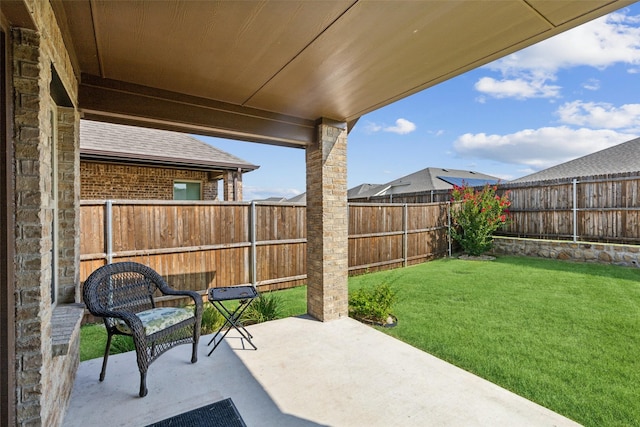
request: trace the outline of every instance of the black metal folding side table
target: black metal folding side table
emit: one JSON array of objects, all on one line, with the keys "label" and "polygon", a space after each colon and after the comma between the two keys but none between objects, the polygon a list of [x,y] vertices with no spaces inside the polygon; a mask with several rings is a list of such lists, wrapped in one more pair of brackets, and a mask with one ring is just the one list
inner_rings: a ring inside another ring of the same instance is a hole
[{"label": "black metal folding side table", "polygon": [[[225,319],[224,323],[213,336],[208,345],[215,343],[213,347],[208,354],[209,357],[232,328],[239,332],[243,341],[245,338],[255,351],[257,348],[251,340],[253,337],[245,328],[240,319],[244,312],[259,294],[254,286],[246,285],[244,286],[235,286],[212,288],[208,289],[208,299],[212,304]],[[226,307],[223,302],[236,300],[240,301],[236,308],[232,310]]]}]

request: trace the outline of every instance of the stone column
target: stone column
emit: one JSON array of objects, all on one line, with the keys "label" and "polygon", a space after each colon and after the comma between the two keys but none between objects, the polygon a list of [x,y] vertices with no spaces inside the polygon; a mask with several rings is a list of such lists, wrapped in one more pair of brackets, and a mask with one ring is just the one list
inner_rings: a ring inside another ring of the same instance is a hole
[{"label": "stone column", "polygon": [[240,169],[236,171],[226,171],[224,175],[223,182],[223,196],[225,201],[242,201],[242,173]]},{"label": "stone column", "polygon": [[322,321],[328,321],[348,316],[348,224],[346,150],[347,144],[347,124],[326,119],[320,119],[317,126],[317,141],[306,149],[307,211],[307,310],[310,315]]},{"label": "stone column", "polygon": [[58,127],[58,212],[60,233],[58,237],[59,253],[59,268],[58,303],[72,303],[81,301],[80,288],[80,268],[80,235],[78,231],[80,227],[80,195],[79,124],[79,114],[72,108],[57,107]]},{"label": "stone column", "polygon": [[16,194],[15,205],[15,269],[16,373],[17,425],[42,425],[42,419],[44,363],[47,339],[50,335],[51,300],[50,296],[51,270],[51,210],[45,209],[49,204],[50,166],[51,152],[45,142],[50,131],[46,106],[48,94],[45,90],[50,79],[48,67],[41,67],[40,37],[37,32],[24,29],[12,29],[13,62],[12,77],[14,113],[13,117],[15,157],[14,161]]}]

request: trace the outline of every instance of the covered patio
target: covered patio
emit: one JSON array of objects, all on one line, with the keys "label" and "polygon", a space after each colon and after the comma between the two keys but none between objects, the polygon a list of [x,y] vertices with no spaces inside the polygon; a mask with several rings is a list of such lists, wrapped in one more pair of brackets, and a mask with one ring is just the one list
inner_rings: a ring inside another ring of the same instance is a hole
[{"label": "covered patio", "polygon": [[[255,327],[260,350],[252,354],[229,352],[226,363],[244,368],[246,384],[258,385],[269,413],[316,422],[317,411],[326,414],[335,401],[316,398],[332,390],[331,375],[303,380],[310,407],[286,402],[276,388],[296,381],[268,381],[263,375],[292,372],[275,353],[274,362],[258,371],[257,362],[270,354],[269,345],[277,345],[282,353],[304,351],[295,362],[312,367],[315,361],[324,361],[344,379],[365,362],[357,358],[380,357],[388,351],[379,345],[389,342],[378,333],[377,355],[364,355],[350,344],[357,342],[358,331],[331,333],[331,329],[353,325],[347,317],[348,308],[347,134],[363,115],[475,68],[628,5],[632,0],[369,1],[365,0],[306,1],[208,1],[2,0],[0,12],[0,160],[2,175],[0,191],[0,426],[58,426],[62,423],[79,365],[79,331],[82,314],[79,239],[80,194],[79,145],[79,118],[286,146],[306,150],[307,313],[313,318],[333,325],[304,320],[305,331],[267,331],[272,327],[297,325],[299,318]],[[396,386],[384,387],[385,376],[362,374],[344,383],[342,405],[354,396],[395,392]],[[461,402],[473,393],[481,400],[485,391],[444,379],[450,385],[430,394],[441,402]],[[130,411],[116,411],[134,418],[153,410],[157,397],[174,389],[154,390],[152,381],[148,399],[138,399],[124,392]],[[395,368],[399,377],[412,380],[415,361],[399,347]],[[213,377],[226,368],[219,354],[195,366],[202,377]],[[103,390],[83,396],[87,407],[111,407]],[[180,353],[176,351],[161,358],[150,372],[150,379],[173,371],[161,368]],[[370,408],[376,420],[389,410],[391,403]],[[406,393],[409,402],[428,399],[415,390]],[[250,418],[250,406],[238,396],[240,410]],[[314,344],[286,342],[300,334]],[[218,385],[213,395],[223,396],[227,383]],[[453,412],[474,407],[460,403]],[[125,356],[113,358],[128,366]],[[83,364],[78,379],[81,383],[85,374]],[[386,394],[388,402],[402,401]],[[424,411],[438,413],[435,405]],[[430,368],[423,378],[435,375]],[[370,410],[361,407],[362,418]]]},{"label": "covered patio", "polygon": [[199,347],[199,360],[195,365],[189,364],[190,346],[184,345],[171,350],[151,365],[148,378],[149,394],[143,399],[137,398],[138,378],[134,352],[111,356],[105,380],[101,384],[98,380],[102,358],[94,359],[80,364],[63,427],[102,426],[143,426],[230,397],[247,426],[468,426],[578,426],[575,422],[350,318],[323,323],[306,316],[289,318],[249,326],[259,350],[243,349],[238,333],[233,333],[207,358],[209,336],[202,337]]}]

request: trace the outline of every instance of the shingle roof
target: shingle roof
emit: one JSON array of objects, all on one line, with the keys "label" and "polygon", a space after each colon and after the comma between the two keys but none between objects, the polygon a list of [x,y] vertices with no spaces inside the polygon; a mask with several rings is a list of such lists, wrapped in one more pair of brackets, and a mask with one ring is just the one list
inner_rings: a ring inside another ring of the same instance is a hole
[{"label": "shingle roof", "polygon": [[[369,184],[365,183],[352,188],[347,190],[347,197],[348,199],[361,197],[361,194],[368,192],[372,189],[380,186],[380,184]],[[305,192],[291,198],[287,200],[288,202],[301,203],[306,203],[306,192]]]},{"label": "shingle roof", "polygon": [[279,202],[277,203],[283,202],[287,202],[288,200],[284,197],[277,196],[273,196],[271,197],[270,197],[262,199],[254,199],[254,201],[271,202]]},{"label": "shingle roof", "polygon": [[454,186],[442,178],[456,178],[462,181],[477,183],[484,182],[494,183],[500,180],[498,177],[488,175],[472,171],[429,167],[389,182],[370,189],[361,193],[356,197],[371,197],[377,195],[419,193],[434,190],[449,190]]},{"label": "shingle roof", "polygon": [[352,188],[348,190],[348,194],[347,195],[348,199],[353,198],[362,197],[363,194],[368,194],[373,190],[377,188],[381,187],[382,184],[374,184],[364,183]]},{"label": "shingle roof", "polygon": [[100,122],[95,121],[81,120],[80,125],[80,154],[83,159],[97,159],[146,163],[174,166],[195,167],[209,169],[236,169],[241,168],[243,172],[254,170],[259,167],[201,141],[186,134],[161,130]]},{"label": "shingle roof", "polygon": [[305,192],[291,198],[287,199],[288,202],[297,203],[306,203],[306,192]]},{"label": "shingle roof", "polygon": [[519,183],[552,180],[575,178],[602,175],[635,172],[640,172],[640,138],[638,138],[614,146],[564,163],[549,168],[511,181],[509,183]]}]

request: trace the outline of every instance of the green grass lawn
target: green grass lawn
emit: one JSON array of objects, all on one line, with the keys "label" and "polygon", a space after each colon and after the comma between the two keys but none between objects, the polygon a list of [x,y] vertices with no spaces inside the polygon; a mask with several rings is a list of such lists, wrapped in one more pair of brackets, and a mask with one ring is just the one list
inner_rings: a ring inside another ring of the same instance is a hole
[{"label": "green grass lawn", "polygon": [[399,294],[395,309],[399,325],[384,332],[588,426],[640,426],[640,270],[622,267],[573,263],[521,257],[501,257],[491,262],[444,259],[408,268],[350,278],[350,288],[386,282]]},{"label": "green grass lawn", "polygon": [[[348,280],[350,290],[387,282],[399,296],[393,312],[398,318],[398,327],[380,329],[384,332],[497,384],[587,426],[640,426],[640,269],[592,264],[583,264],[523,257],[500,257],[490,262],[443,259],[411,267],[353,277]],[[277,292],[286,317],[306,313],[306,287]],[[98,347],[100,357],[104,349],[104,340]],[[87,340],[84,327],[82,338],[82,348]]]}]

